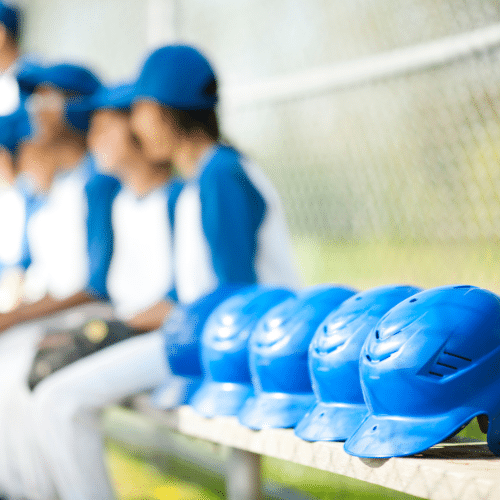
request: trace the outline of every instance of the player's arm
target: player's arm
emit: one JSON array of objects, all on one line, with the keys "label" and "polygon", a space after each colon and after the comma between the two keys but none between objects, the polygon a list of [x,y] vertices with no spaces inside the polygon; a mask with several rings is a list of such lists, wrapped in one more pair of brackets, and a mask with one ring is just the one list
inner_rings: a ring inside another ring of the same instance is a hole
[{"label": "player's arm", "polygon": [[264,200],[260,194],[250,182],[241,167],[228,171],[218,171],[202,177],[200,181],[200,189],[203,229],[211,250],[214,269],[220,284],[227,283],[256,283],[255,264],[257,241],[257,231],[264,217],[266,208]]},{"label": "player's arm", "polygon": [[173,303],[167,300],[164,300],[156,304],[148,309],[137,314],[126,322],[133,329],[142,332],[146,332],[155,330],[161,327],[173,307]]},{"label": "player's arm", "polygon": [[9,328],[19,323],[30,321],[50,315],[67,309],[73,307],[91,302],[96,301],[96,297],[84,291],[82,291],[64,299],[57,299],[47,295],[37,302],[21,305],[16,309],[10,312],[6,313],[0,315],[0,332],[4,331]]}]

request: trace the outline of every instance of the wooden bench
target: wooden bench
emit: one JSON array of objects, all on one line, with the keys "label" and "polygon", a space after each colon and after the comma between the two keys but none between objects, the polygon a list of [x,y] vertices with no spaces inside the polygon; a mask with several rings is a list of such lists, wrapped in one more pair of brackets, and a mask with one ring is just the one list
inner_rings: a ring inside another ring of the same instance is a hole
[{"label": "wooden bench", "polygon": [[140,395],[131,400],[130,407],[136,412],[151,419],[161,428],[228,447],[230,451],[230,458],[227,462],[226,487],[228,499],[253,500],[261,498],[260,471],[260,456],[266,455],[356,479],[420,497],[435,500],[489,500],[500,499],[500,460],[489,451],[485,442],[457,437],[434,447],[417,456],[402,458],[380,459],[360,459],[346,454],[343,449],[343,443],[329,442],[308,443],[296,437],[291,429],[274,429],[255,431],[240,425],[235,417],[203,418],[186,405],[168,412],[151,407],[147,395]]}]

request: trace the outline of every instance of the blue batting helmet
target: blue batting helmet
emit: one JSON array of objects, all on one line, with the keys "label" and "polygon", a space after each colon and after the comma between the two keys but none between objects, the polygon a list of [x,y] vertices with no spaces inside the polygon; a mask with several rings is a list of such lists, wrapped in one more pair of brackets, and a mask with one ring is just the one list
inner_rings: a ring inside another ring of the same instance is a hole
[{"label": "blue batting helmet", "polygon": [[200,354],[200,344],[201,334],[206,321],[214,309],[223,301],[240,289],[242,285],[222,285],[211,293],[190,304],[177,306],[171,313],[163,325],[162,330],[165,336],[165,351],[167,360],[171,373],[163,384],[153,393],[151,401],[153,405],[167,409],[187,403],[190,397],[199,386],[203,375]]},{"label": "blue batting helmet", "polygon": [[203,383],[191,400],[190,404],[201,414],[208,417],[219,415],[236,415],[248,397],[253,394],[248,357],[248,339],[253,329],[262,316],[273,307],[294,295],[291,291],[283,289],[263,286],[254,286],[238,292],[218,306],[211,315],[206,324],[202,336],[201,353],[205,376]]},{"label": "blue batting helmet", "polygon": [[259,429],[273,427],[294,427],[314,401],[307,363],[307,354],[310,342],[318,326],[332,310],[336,309],[342,302],[355,293],[353,289],[341,286],[323,285],[310,288],[300,293],[294,298],[290,298],[267,313],[254,330],[250,338],[250,365],[255,396],[248,399],[239,414],[239,421],[250,428]]},{"label": "blue batting helmet", "polygon": [[347,453],[362,457],[387,457],[411,455],[422,451],[440,442],[456,432],[476,416],[486,414],[489,420],[488,444],[493,453],[500,454],[500,298],[491,292],[471,286],[446,286],[421,292],[402,302],[389,311],[369,334],[361,351],[360,362],[360,376],[369,414],[352,436],[344,443]]},{"label": "blue batting helmet", "polygon": [[418,288],[401,285],[388,285],[361,292],[349,298],[335,311],[329,315],[317,330],[309,347],[309,370],[316,399],[316,403],[296,426],[295,434],[305,440],[312,441],[321,440],[325,441],[344,440],[349,438],[369,412],[363,398],[359,374],[359,358],[361,348],[369,332],[387,311],[406,298],[420,291]]}]

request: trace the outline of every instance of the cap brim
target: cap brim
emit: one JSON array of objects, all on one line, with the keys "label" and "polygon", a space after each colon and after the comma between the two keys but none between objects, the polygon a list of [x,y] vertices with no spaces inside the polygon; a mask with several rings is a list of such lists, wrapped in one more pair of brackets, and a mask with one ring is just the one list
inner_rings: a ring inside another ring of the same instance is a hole
[{"label": "cap brim", "polygon": [[472,414],[470,409],[459,408],[446,414],[421,418],[413,418],[397,416],[387,416],[369,415],[351,437],[345,442],[344,449],[349,454],[364,458],[386,458],[413,455],[421,452],[443,441],[471,420],[477,414]]},{"label": "cap brim", "polygon": [[201,378],[193,378],[170,375],[162,384],[155,389],[151,395],[150,402],[152,406],[162,409],[171,409],[188,403],[192,396],[200,386],[201,382]]},{"label": "cap brim", "polygon": [[232,416],[237,415],[239,411],[249,397],[253,395],[253,389],[251,385],[231,383],[226,383],[216,382],[212,380],[205,380],[201,386],[192,397],[190,404],[197,412],[206,417],[223,416]]},{"label": "cap brim", "polygon": [[313,394],[295,394],[271,393],[261,392],[257,396],[249,398],[239,413],[238,416],[240,423],[250,428],[258,430],[268,428],[292,428],[299,422],[313,404],[315,399]]},{"label": "cap brim", "polygon": [[347,404],[318,402],[313,408],[309,410],[297,425],[295,429],[295,434],[302,439],[308,441],[343,441],[349,438],[356,430],[367,416],[368,412],[368,408],[363,404]]},{"label": "cap brim", "polygon": [[69,100],[66,106],[67,112],[78,113],[91,113],[100,109],[106,109],[125,110],[130,109],[131,105],[136,93],[136,86],[131,83],[109,88],[107,87],[102,87],[93,94],[89,96],[78,97]]}]

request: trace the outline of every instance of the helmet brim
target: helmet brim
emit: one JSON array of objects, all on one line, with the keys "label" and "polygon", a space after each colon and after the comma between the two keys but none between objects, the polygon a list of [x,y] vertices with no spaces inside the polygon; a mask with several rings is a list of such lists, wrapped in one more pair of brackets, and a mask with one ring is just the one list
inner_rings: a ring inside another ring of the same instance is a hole
[{"label": "helmet brim", "polygon": [[295,429],[295,434],[302,439],[308,441],[344,441],[352,435],[364,420],[368,413],[368,408],[363,404],[328,403],[322,402],[317,402],[315,406],[309,410],[297,425]]},{"label": "helmet brim", "polygon": [[294,428],[314,402],[314,394],[299,394],[271,393],[263,392],[253,397],[249,398],[239,413],[238,416],[240,423],[252,429],[258,430],[268,428]]},{"label": "helmet brim", "polygon": [[458,408],[448,413],[426,417],[391,416],[370,415],[366,418],[355,432],[344,444],[344,448],[347,453],[363,458],[387,458],[413,455],[421,452],[443,441],[450,436],[475,417],[477,413],[471,413],[470,408]]},{"label": "helmet brim", "polygon": [[206,417],[225,416],[236,416],[249,397],[253,395],[253,389],[251,385],[247,384],[242,384],[222,382],[216,382],[212,380],[205,380],[193,396],[190,402],[190,404],[197,412]]},{"label": "helmet brim", "polygon": [[171,409],[188,403],[193,395],[200,386],[201,382],[201,377],[193,377],[193,378],[174,375],[169,375],[169,377],[151,393],[150,404],[155,407],[162,409]]}]

